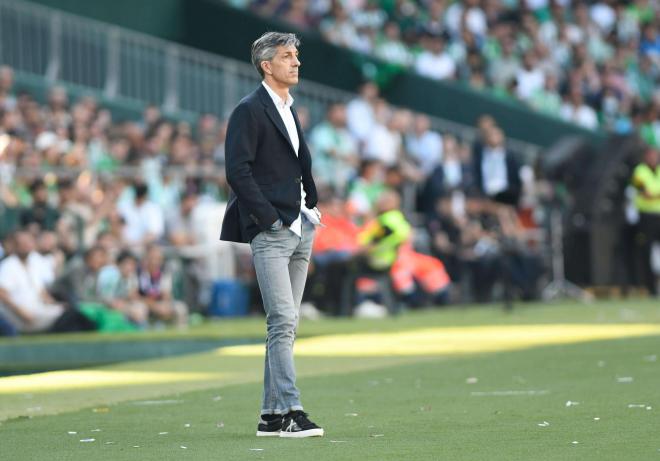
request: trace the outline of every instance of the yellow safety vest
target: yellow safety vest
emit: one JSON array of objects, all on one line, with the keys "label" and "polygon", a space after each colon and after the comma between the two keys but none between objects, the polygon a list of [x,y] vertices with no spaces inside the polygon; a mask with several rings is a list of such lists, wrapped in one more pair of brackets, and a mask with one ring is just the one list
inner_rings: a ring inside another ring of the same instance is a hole
[{"label": "yellow safety vest", "polygon": [[[660,165],[653,170],[646,163],[640,163],[634,170],[632,178],[632,184],[637,190],[637,194],[635,198],[635,204],[639,212],[644,213],[660,213]],[[656,197],[648,198],[643,195],[642,190]]]}]

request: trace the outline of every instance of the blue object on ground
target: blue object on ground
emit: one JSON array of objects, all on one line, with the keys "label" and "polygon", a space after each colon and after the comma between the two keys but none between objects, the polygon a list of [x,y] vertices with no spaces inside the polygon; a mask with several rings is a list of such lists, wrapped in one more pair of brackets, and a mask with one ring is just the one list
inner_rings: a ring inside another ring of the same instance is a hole
[{"label": "blue object on ground", "polygon": [[238,280],[232,279],[216,280],[212,285],[211,300],[208,310],[208,315],[224,317],[241,316],[247,315],[249,304],[249,292],[246,286]]}]

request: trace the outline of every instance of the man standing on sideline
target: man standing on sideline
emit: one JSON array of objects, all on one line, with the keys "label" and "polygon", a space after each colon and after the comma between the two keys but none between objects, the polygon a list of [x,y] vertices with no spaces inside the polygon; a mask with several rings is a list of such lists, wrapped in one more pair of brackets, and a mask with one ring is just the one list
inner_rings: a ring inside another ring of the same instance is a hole
[{"label": "man standing on sideline", "polygon": [[300,64],[297,49],[300,43],[295,34],[267,32],[253,43],[251,57],[253,64],[263,79],[262,84],[239,103],[229,118],[225,146],[227,180],[235,194],[228,203],[222,226],[221,240],[250,243],[258,282],[266,314],[267,332],[263,400],[257,436],[303,437],[323,436],[324,430],[308,419],[300,400],[300,393],[297,387],[293,356],[293,345],[299,318],[299,311],[309,264],[316,225],[320,224],[320,213],[317,208],[317,192],[311,172],[311,157],[288,89],[297,84]]},{"label": "man standing on sideline", "polygon": [[647,146],[644,151],[643,161],[635,167],[631,181],[637,192],[635,204],[640,216],[639,225],[639,240],[642,252],[644,281],[651,296],[657,296],[658,292],[657,283],[657,278],[652,266],[652,250],[654,242],[660,242],[660,154],[657,149]]}]

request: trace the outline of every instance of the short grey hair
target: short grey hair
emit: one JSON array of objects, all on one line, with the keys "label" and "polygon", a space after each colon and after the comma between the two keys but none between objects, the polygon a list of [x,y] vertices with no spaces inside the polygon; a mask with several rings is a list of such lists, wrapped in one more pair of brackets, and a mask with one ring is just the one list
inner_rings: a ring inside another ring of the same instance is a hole
[{"label": "short grey hair", "polygon": [[264,72],[260,64],[264,61],[271,61],[274,57],[279,46],[285,46],[287,47],[292,45],[298,48],[300,45],[300,41],[296,35],[292,33],[271,32],[267,32],[253,42],[251,50],[251,60],[254,66],[263,79],[264,75]]}]

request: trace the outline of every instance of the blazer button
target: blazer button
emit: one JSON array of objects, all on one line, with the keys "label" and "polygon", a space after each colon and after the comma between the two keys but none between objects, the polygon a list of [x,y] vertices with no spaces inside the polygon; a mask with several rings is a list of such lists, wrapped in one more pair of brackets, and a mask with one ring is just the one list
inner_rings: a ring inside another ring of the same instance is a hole
[{"label": "blazer button", "polygon": [[300,206],[301,205],[301,201],[299,200],[297,200],[296,203],[296,205]]},{"label": "blazer button", "polygon": [[302,182],[301,178],[295,178],[295,182],[297,183],[301,183]]}]

